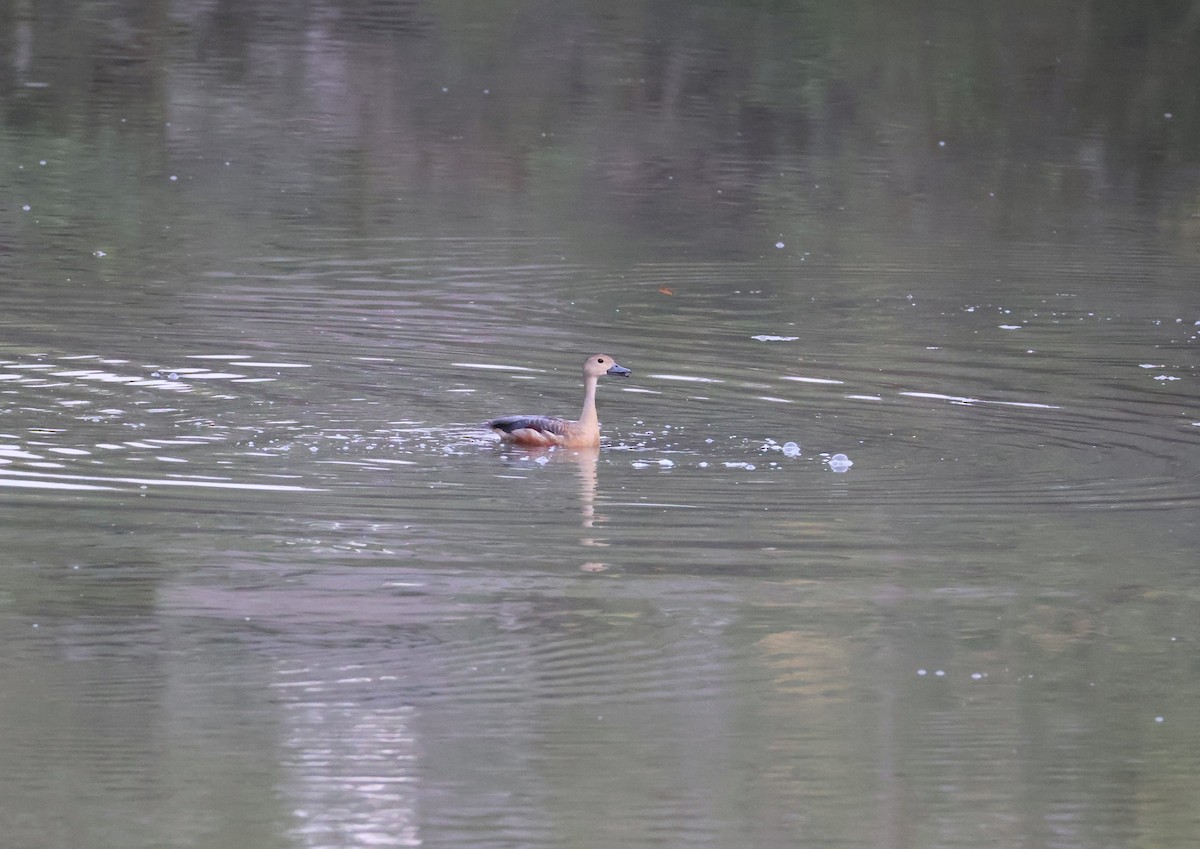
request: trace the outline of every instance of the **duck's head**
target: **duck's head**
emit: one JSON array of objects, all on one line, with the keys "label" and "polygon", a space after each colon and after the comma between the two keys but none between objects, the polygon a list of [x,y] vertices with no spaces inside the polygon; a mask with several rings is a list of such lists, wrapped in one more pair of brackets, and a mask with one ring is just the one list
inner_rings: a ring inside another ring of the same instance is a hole
[{"label": "duck's head", "polygon": [[583,369],[585,377],[599,377],[604,375],[627,376],[631,373],[631,370],[618,364],[612,357],[606,354],[597,354],[588,358]]}]

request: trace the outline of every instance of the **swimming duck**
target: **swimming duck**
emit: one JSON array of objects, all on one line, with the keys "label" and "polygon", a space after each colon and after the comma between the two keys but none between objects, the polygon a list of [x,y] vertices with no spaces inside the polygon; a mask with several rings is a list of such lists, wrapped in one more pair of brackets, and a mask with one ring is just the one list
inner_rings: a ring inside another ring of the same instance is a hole
[{"label": "swimming duck", "polygon": [[600,431],[595,402],[598,379],[605,375],[628,376],[632,371],[620,365],[609,355],[599,354],[590,357],[584,362],[583,373],[585,391],[582,411],[578,421],[551,416],[507,415],[483,423],[507,442],[532,447],[561,446],[571,448],[585,448],[599,446]]}]

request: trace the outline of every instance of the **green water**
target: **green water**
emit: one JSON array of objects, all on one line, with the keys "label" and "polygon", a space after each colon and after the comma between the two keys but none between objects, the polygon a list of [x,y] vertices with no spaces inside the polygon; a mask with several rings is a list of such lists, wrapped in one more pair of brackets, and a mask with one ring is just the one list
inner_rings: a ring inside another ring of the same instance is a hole
[{"label": "green water", "polygon": [[[1200,788],[1197,438],[1199,55],[1195,15],[1174,6],[767,3],[38,3],[0,2],[0,728],[0,831],[17,847],[682,846],[1191,847]],[[582,359],[603,350],[634,371],[599,388],[604,445],[596,454],[501,449],[478,423],[501,413],[577,413]]]}]

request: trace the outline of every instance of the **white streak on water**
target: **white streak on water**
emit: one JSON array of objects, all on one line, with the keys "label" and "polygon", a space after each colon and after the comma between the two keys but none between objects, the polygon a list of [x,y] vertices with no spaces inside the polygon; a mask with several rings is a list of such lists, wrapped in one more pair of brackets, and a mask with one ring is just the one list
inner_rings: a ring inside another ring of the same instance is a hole
[{"label": "white streak on water", "polygon": [[150,379],[137,379],[139,380],[129,381],[127,385],[136,386],[154,387],[181,391],[190,391],[191,387],[188,384],[177,381]]},{"label": "white streak on water", "polygon": [[540,372],[544,373],[544,369],[537,369],[511,365],[480,363],[466,362],[454,362],[450,364],[456,367],[486,370],[528,372]]},{"label": "white streak on water", "polygon": [[807,383],[831,385],[843,385],[844,381],[833,379],[793,376],[784,375],[782,379],[791,381]]},{"label": "white streak on water", "polygon": [[360,461],[338,460],[321,460],[316,462],[321,465],[342,465],[356,467],[377,467],[387,465],[419,465],[416,461],[412,461],[376,458],[375,459]]},{"label": "white streak on water", "polygon": [[0,486],[35,489],[83,491],[114,491],[113,487],[79,484],[59,483],[47,481],[25,480],[9,478],[6,474],[0,472]]},{"label": "white streak on water", "polygon": [[[228,481],[181,479],[165,479],[122,477],[107,477],[42,473],[4,468],[0,470],[0,482],[15,477],[72,481],[92,481],[104,484],[130,484],[148,486],[190,487],[220,489],[274,492],[323,492],[327,490],[293,485],[240,483]],[[109,489],[113,487],[103,486],[86,488]]]},{"label": "white streak on water", "polygon": [[606,501],[604,505],[609,506],[636,507],[660,508],[683,509],[703,509],[701,506],[684,504],[651,502],[628,502]]},{"label": "white streak on water", "polygon": [[908,397],[947,401],[960,404],[986,404],[1024,408],[1056,410],[1061,408],[1057,405],[1044,404],[1032,402],[998,401],[982,399],[964,396],[957,396],[935,393],[905,391],[898,394]]},{"label": "white streak on water", "polygon": [[681,375],[657,373],[647,375],[647,377],[655,379],[677,381],[703,383],[722,383],[723,381],[719,379],[705,377],[701,376]]},{"label": "white streak on water", "polygon": [[40,460],[45,459],[40,455],[24,451],[18,448],[10,447],[0,446],[0,456],[11,459],[30,460]]}]

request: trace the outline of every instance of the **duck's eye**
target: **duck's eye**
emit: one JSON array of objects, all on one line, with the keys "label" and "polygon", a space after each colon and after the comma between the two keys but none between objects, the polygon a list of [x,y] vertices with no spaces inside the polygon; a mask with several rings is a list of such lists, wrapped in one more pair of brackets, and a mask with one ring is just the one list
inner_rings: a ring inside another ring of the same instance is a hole
[{"label": "duck's eye", "polygon": [[603,357],[599,357],[601,358],[598,358],[598,362],[602,364],[606,361],[605,360]]}]

